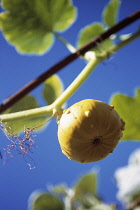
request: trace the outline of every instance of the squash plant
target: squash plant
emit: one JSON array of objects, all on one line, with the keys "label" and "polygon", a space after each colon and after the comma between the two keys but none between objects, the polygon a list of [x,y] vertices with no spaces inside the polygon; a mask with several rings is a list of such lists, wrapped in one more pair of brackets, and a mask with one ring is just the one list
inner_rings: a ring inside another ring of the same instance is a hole
[{"label": "squash plant", "polygon": [[[100,160],[108,155],[116,146],[119,140],[122,136],[122,130],[124,130],[124,124],[123,119],[127,123],[123,113],[119,116],[113,108],[102,102],[97,102],[94,100],[86,100],[83,102],[79,102],[79,104],[84,103],[84,107],[79,111],[76,104],[64,112],[66,102],[85,81],[99,64],[127,45],[140,36],[140,30],[126,36],[123,35],[113,34],[122,28],[140,18],[140,10],[117,25],[117,20],[119,12],[120,0],[111,0],[105,7],[102,14],[102,23],[96,22],[89,25],[82,29],[79,34],[77,44],[78,42],[79,51],[59,34],[70,27],[76,19],[77,13],[77,9],[72,1],[68,0],[55,0],[55,5],[53,0],[37,1],[14,0],[12,6],[9,0],[2,0],[1,3],[3,10],[0,14],[0,28],[6,40],[15,47],[18,52],[25,54],[42,54],[50,49],[56,37],[72,52],[72,56],[66,57],[65,62],[60,62],[53,68],[53,72],[49,69],[49,73],[50,78],[44,81],[45,73],[36,79],[37,83],[32,82],[24,88],[24,91],[20,90],[20,98],[16,97],[18,93],[9,99],[11,103],[6,107],[7,102],[1,104],[0,127],[11,141],[11,144],[6,151],[9,153],[11,149],[18,147],[22,154],[27,155],[33,146],[33,142],[31,137],[34,130],[43,128],[51,118],[55,117],[59,120],[58,127],[58,137],[63,151],[70,158],[82,162],[88,162]],[[53,74],[55,73],[54,69],[62,67],[66,65],[65,63],[68,59],[72,61],[80,56],[86,62],[86,66],[66,90],[63,91],[63,86],[59,77]],[[36,99],[32,96],[26,94],[38,85],[44,80],[43,96],[48,106],[40,107]],[[92,158],[86,156],[86,149],[83,143],[86,138],[91,140],[92,144],[101,150],[99,153],[91,149],[91,154]],[[64,119],[68,114],[71,109],[76,111],[77,122],[75,122],[73,117]],[[77,150],[82,147],[82,152],[78,158]],[[69,126],[65,130],[65,123],[70,120]],[[105,141],[108,146],[104,146],[103,151],[101,146]],[[24,137],[19,137],[21,131],[24,131]],[[126,128],[126,133],[123,137],[125,140],[125,135],[129,138]],[[91,116],[89,117],[85,116],[88,111]],[[96,111],[93,107],[97,104]],[[17,140],[13,144],[13,138]],[[113,105],[115,103],[113,98]],[[22,26],[24,22],[24,28]],[[97,123],[99,126],[97,129]],[[14,100],[18,103],[13,102]],[[132,124],[131,131],[133,126]]]},{"label": "squash plant", "polygon": [[[121,4],[121,0],[110,0],[102,12],[102,22],[94,22],[80,30],[77,40],[77,44],[73,46],[67,40],[63,38],[62,33],[70,27],[76,21],[78,8],[74,6],[75,2],[71,0],[12,0],[1,0],[0,29],[4,37],[20,54],[37,55],[42,55],[50,50],[55,43],[56,38],[64,44],[71,54],[25,86],[19,91],[5,101],[0,106],[0,129],[5,132],[6,137],[10,140],[10,144],[0,152],[0,158],[6,160],[6,155],[10,154],[12,158],[17,154],[22,155],[25,160],[36,145],[34,141],[34,132],[46,127],[51,119],[55,117],[58,127],[58,140],[63,153],[70,159],[82,163],[86,163],[99,161],[108,156],[116,147],[121,140],[125,140],[132,139],[136,140],[140,139],[140,134],[139,130],[140,124],[140,112],[138,112],[140,105],[140,89],[137,89],[134,97],[121,94],[117,94],[112,97],[109,104],[93,99],[85,99],[72,105],[71,107],[67,108],[67,101],[80,87],[97,67],[101,63],[108,59],[115,53],[135,40],[140,37],[140,30],[130,34],[121,34],[117,33],[126,26],[140,18],[140,10],[118,23],[119,9]],[[85,209],[91,209],[112,210],[116,209],[115,205],[104,204],[101,200],[96,191],[96,173],[89,173],[82,177],[72,189],[68,189],[65,185],[58,186],[53,188],[50,193],[46,192],[34,193],[29,200],[29,209],[35,210],[50,209]],[[81,72],[69,86],[65,91],[61,80],[55,73],[73,61],[80,56],[85,66]],[[47,106],[40,107],[38,100],[28,93],[42,83],[43,89],[42,95]],[[30,168],[33,168],[32,164],[26,162]]]}]

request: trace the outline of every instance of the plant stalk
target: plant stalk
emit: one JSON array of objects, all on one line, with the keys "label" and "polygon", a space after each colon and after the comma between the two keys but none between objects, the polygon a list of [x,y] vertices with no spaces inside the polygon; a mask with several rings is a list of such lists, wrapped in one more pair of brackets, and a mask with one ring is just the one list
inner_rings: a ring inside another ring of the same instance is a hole
[{"label": "plant stalk", "polygon": [[138,10],[138,11],[132,14],[114,26],[103,33],[96,38],[92,40],[88,43],[79,49],[75,52],[69,55],[62,60],[46,71],[41,75],[35,79],[30,82],[17,92],[3,102],[0,106],[0,113],[4,112],[5,111],[9,108],[16,103],[26,95],[42,83],[51,76],[59,71],[64,67],[75,60],[76,59],[80,56],[83,56],[85,53],[101,43],[102,42],[108,38],[113,34],[115,34],[122,29],[137,20],[140,19],[140,10]]},{"label": "plant stalk", "polygon": [[84,82],[93,71],[97,65],[98,65],[122,48],[129,44],[131,42],[140,37],[140,29],[139,31],[132,35],[124,41],[123,41],[116,45],[113,45],[108,51],[104,50],[97,58],[95,55],[95,58],[90,60],[82,71],[77,77],[65,91],[50,105],[44,107],[27,110],[14,113],[0,115],[0,122],[6,122],[15,120],[20,119],[20,120],[30,118],[38,117],[48,115],[52,115],[55,109],[60,109],[60,108],[72,95]]}]

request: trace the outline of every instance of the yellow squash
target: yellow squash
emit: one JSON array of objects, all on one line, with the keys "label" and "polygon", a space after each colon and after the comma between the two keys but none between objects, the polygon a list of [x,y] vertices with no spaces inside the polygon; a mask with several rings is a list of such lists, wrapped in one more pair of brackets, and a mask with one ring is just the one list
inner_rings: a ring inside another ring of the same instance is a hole
[{"label": "yellow squash", "polygon": [[78,162],[85,163],[93,162],[98,161],[104,158],[113,152],[119,141],[122,136],[122,132],[124,128],[125,123],[120,117],[118,113],[114,109],[114,107],[107,104],[103,102],[91,99],[86,99],[74,104],[71,107],[64,111],[58,124],[58,137],[61,148],[63,153],[70,159]]}]

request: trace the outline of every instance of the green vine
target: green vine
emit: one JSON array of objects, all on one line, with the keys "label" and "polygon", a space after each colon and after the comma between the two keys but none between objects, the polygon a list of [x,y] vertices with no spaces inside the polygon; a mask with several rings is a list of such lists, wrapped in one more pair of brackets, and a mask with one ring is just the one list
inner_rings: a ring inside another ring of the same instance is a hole
[{"label": "green vine", "polygon": [[[108,51],[105,50],[101,52],[100,56],[96,56],[96,55],[92,53],[91,59],[89,56],[89,61],[85,67],[82,71],[77,77],[65,91],[50,105],[44,107],[27,110],[13,113],[8,114],[4,114],[0,115],[0,121],[3,122],[7,122],[16,120],[20,120],[38,117],[48,115],[52,115],[54,112],[55,111],[57,115],[58,110],[60,113],[60,109],[61,107],[73,94],[85,81],[93,71],[97,65],[98,65],[122,48],[129,44],[131,42],[140,37],[140,30],[138,31],[129,37],[125,40],[116,45],[114,45],[107,50]],[[85,57],[87,55],[86,53]]]}]

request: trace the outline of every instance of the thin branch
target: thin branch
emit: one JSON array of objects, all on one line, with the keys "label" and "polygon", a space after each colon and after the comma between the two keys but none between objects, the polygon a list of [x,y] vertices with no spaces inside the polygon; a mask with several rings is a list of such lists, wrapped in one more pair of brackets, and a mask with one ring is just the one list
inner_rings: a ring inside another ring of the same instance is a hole
[{"label": "thin branch", "polygon": [[21,89],[13,95],[4,101],[0,106],[0,113],[4,112],[5,111],[9,108],[16,103],[31,91],[37,87],[47,79],[51,76],[59,71],[66,66],[72,62],[80,56],[85,54],[86,52],[90,50],[103,41],[108,38],[113,34],[114,34],[132,23],[137,20],[140,19],[140,10],[138,10],[138,11],[129,16],[99,36],[88,43],[79,49],[75,52],[66,57],[62,60],[46,71],[41,75],[26,85]]}]

